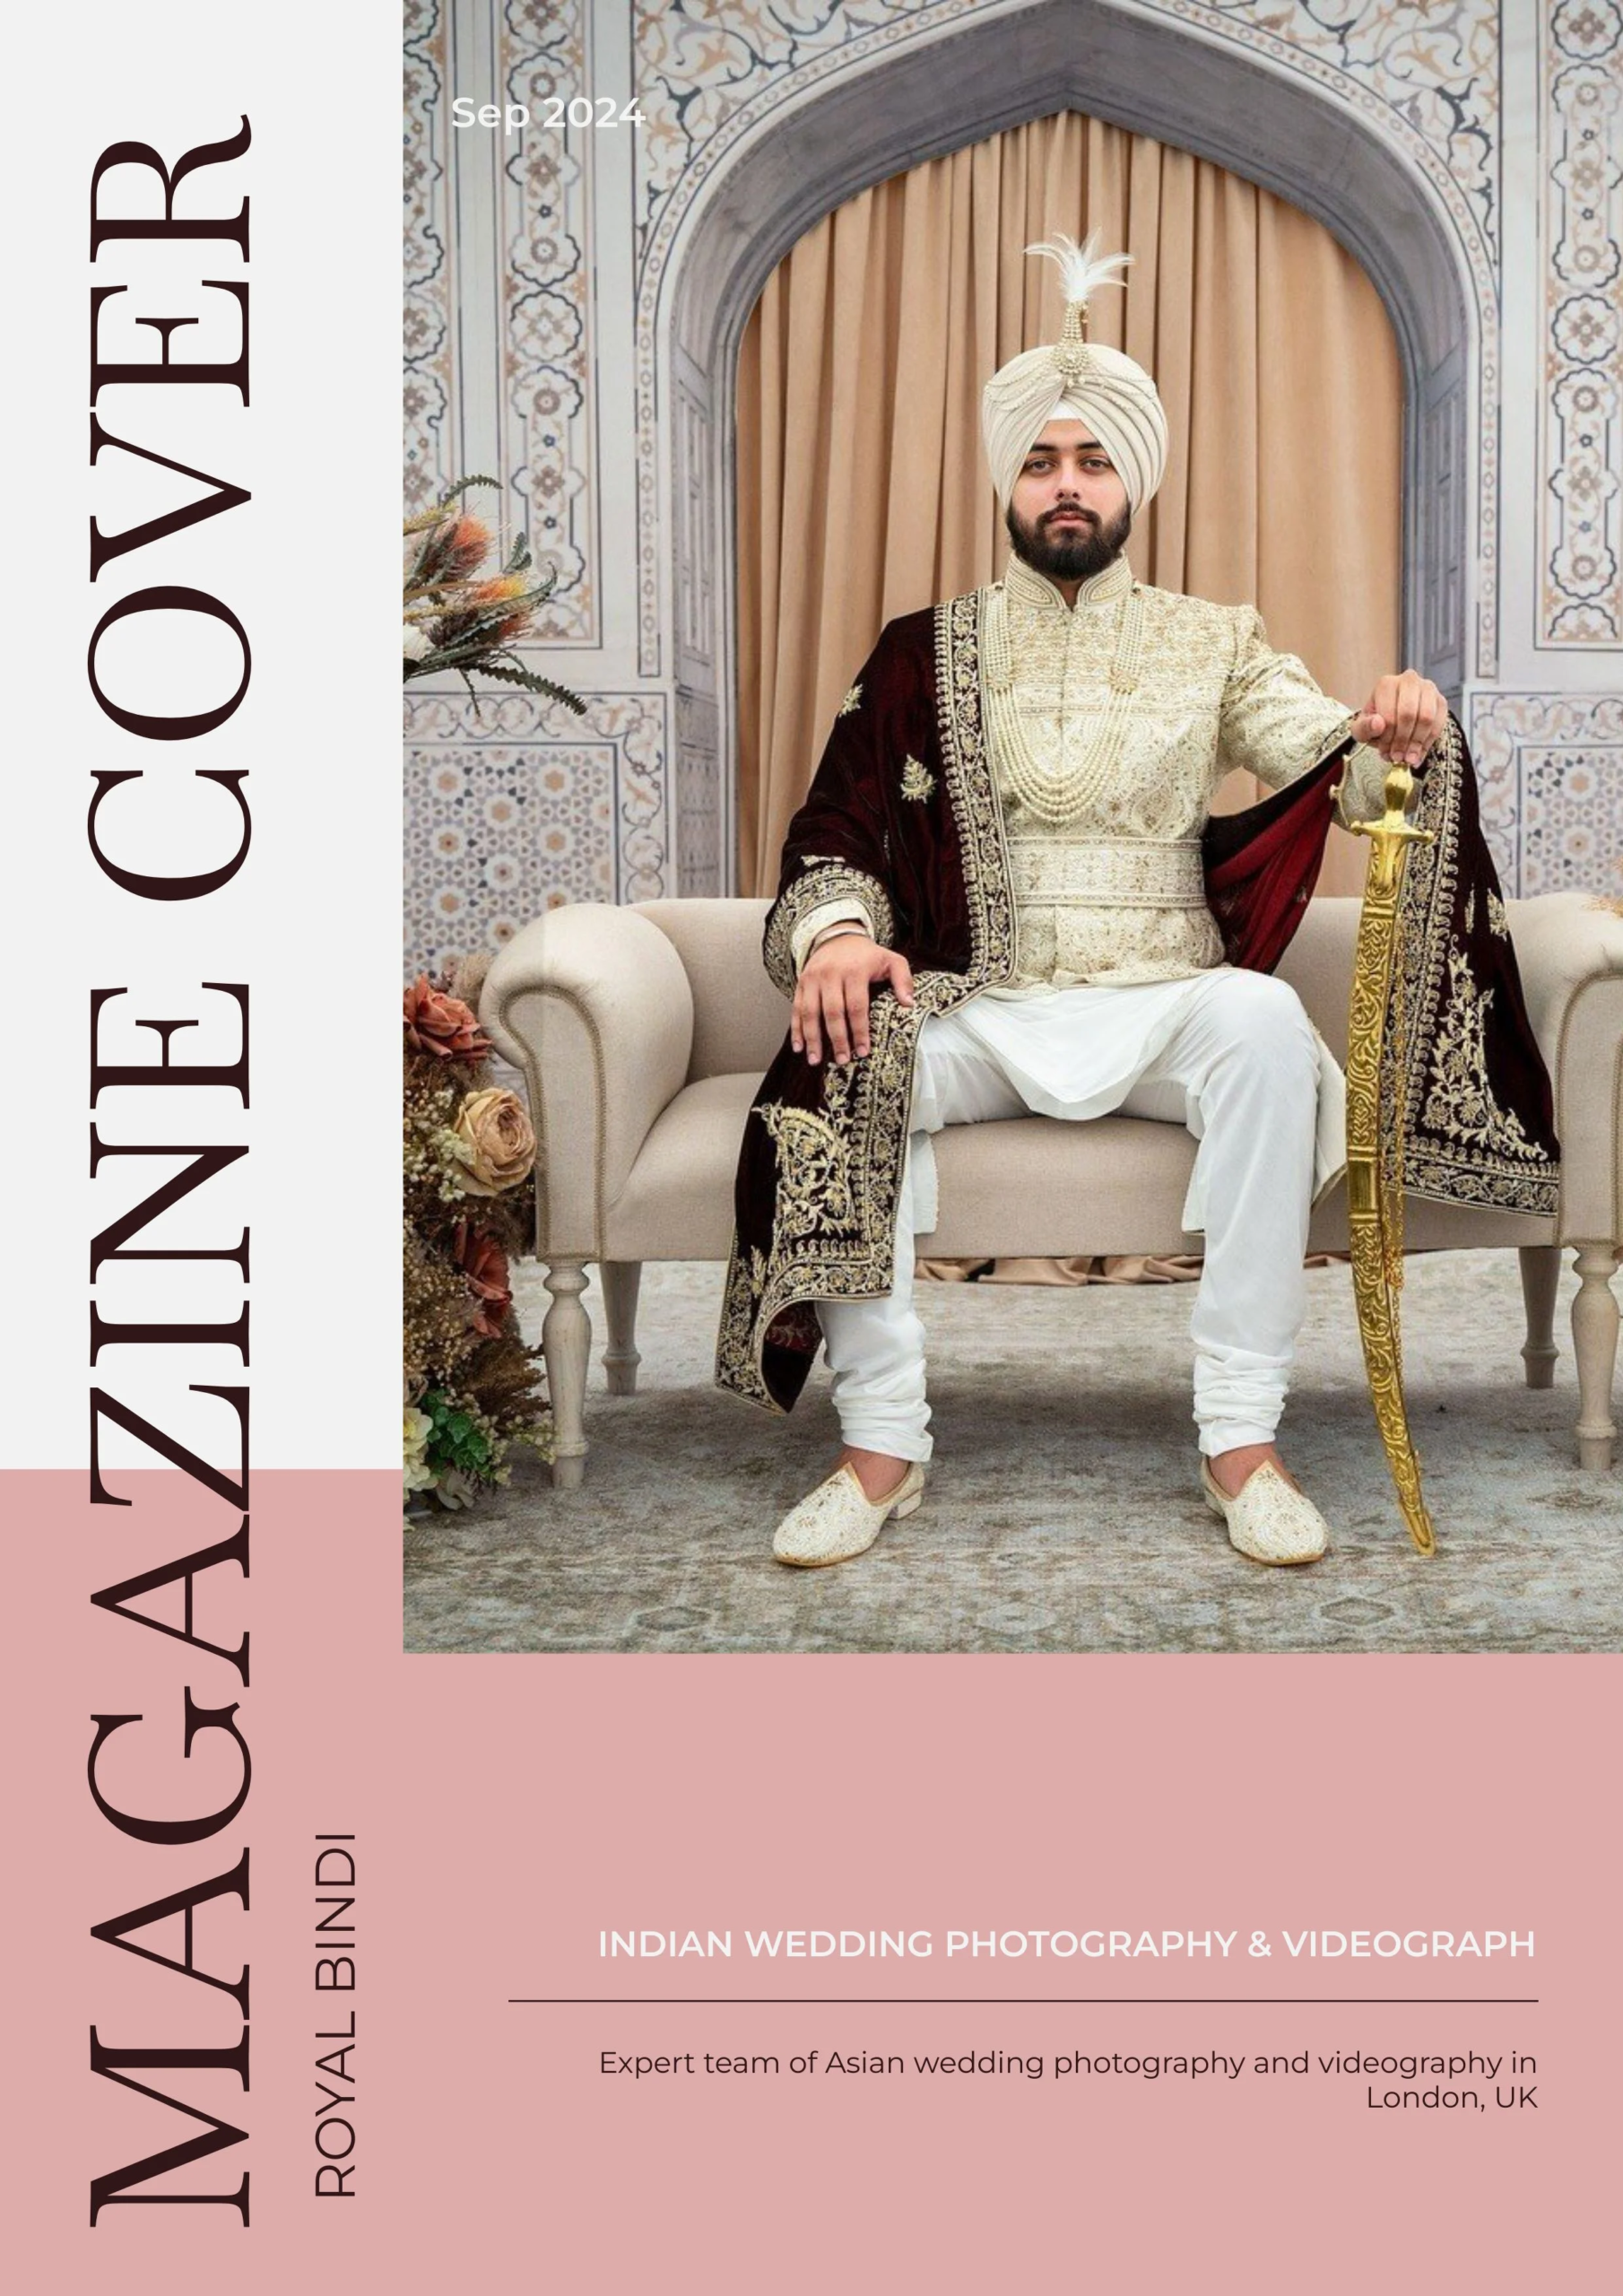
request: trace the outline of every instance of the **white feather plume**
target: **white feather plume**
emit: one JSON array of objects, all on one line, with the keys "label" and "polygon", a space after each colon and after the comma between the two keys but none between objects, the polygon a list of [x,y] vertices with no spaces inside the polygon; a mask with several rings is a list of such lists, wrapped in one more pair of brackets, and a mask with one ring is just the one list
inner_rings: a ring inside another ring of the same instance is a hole
[{"label": "white feather plume", "polygon": [[1101,257],[1099,250],[1103,232],[1096,228],[1081,246],[1067,234],[1056,233],[1050,240],[1026,247],[1025,253],[1048,256],[1060,269],[1063,296],[1067,304],[1087,304],[1100,287],[1124,285],[1118,273],[1133,259],[1124,252]]}]

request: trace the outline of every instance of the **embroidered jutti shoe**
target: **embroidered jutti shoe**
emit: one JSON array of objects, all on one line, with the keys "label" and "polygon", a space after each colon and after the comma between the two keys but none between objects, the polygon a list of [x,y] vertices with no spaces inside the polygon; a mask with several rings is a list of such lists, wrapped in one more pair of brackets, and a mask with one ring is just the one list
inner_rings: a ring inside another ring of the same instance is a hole
[{"label": "embroidered jutti shoe", "polygon": [[1225,1493],[1212,1476],[1204,1456],[1201,1461],[1202,1487],[1209,1508],[1226,1522],[1231,1545],[1246,1557],[1264,1564],[1298,1564],[1315,1561],[1326,1552],[1329,1528],[1316,1508],[1267,1460],[1255,1469],[1234,1498]]},{"label": "embroidered jutti shoe", "polygon": [[821,1567],[854,1558],[873,1544],[885,1522],[893,1514],[899,1519],[915,1513],[922,1500],[925,1474],[922,1464],[913,1463],[895,1488],[878,1500],[869,1500],[852,1465],[846,1462],[785,1517],[775,1535],[773,1552],[781,1562],[800,1567]]}]

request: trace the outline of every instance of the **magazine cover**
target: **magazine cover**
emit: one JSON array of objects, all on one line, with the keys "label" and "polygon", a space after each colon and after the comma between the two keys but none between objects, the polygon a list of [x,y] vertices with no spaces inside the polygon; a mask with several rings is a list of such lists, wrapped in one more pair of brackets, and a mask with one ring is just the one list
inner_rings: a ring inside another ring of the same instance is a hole
[{"label": "magazine cover", "polygon": [[1317,6],[1315,0],[431,0],[301,12],[91,5],[16,24],[25,112],[7,158],[15,231],[13,867],[30,1015],[12,1034],[6,1520],[22,1575],[6,1686],[13,1999],[7,2283],[43,2296],[385,2283],[401,2291],[1019,2287],[1588,2290],[1606,2277],[1618,2019],[1612,1770],[1623,1713],[1623,1484],[1616,1425],[1623,1187],[1623,10],[1612,0]]}]

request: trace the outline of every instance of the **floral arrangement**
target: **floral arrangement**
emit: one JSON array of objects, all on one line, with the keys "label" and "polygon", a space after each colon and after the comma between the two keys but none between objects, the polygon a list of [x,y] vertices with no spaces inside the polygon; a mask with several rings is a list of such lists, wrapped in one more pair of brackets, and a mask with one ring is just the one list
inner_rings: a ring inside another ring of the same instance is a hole
[{"label": "floral arrangement", "polygon": [[430,1493],[445,1508],[467,1507],[484,1488],[507,1483],[511,1448],[527,1441],[550,1457],[551,1431],[536,1353],[522,1341],[512,1307],[508,1257],[523,1248],[534,1211],[532,1175],[537,1146],[527,1113],[516,1096],[490,1082],[490,1049],[472,1005],[488,959],[480,957],[434,980],[421,975],[404,991],[404,1465],[407,1496]]},{"label": "floral arrangement", "polygon": [[405,681],[454,671],[462,675],[473,693],[472,672],[543,695],[584,716],[586,704],[574,693],[525,667],[512,649],[555,586],[555,569],[536,576],[525,536],[518,535],[499,573],[480,577],[479,570],[494,547],[492,535],[482,521],[460,509],[461,496],[472,486],[499,486],[494,479],[473,475],[458,480],[431,509],[404,522],[404,675]]}]

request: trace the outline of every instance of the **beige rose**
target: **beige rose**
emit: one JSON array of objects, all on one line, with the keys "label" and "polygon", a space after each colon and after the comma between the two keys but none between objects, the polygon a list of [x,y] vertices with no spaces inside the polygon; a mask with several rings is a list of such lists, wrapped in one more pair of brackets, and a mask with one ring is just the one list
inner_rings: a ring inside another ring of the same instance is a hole
[{"label": "beige rose", "polygon": [[460,1177],[463,1187],[471,1195],[497,1196],[523,1182],[533,1168],[537,1145],[525,1107],[511,1091],[490,1087],[465,1097],[455,1118],[454,1130],[462,1145],[465,1168]]}]

